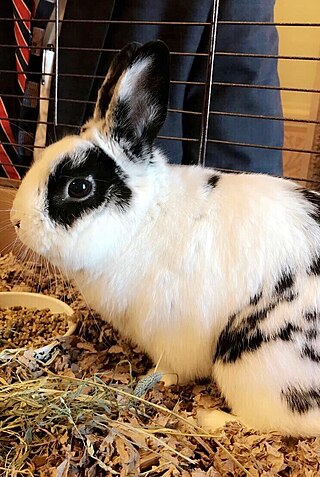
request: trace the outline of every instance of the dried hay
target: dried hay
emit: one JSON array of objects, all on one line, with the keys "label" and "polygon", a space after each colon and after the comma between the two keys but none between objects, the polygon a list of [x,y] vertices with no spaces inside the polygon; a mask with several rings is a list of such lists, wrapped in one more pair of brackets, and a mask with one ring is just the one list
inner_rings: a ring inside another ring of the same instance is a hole
[{"label": "dried hay", "polygon": [[37,476],[41,477],[134,475],[147,476],[219,477],[232,476],[300,476],[311,477],[320,475],[320,438],[300,440],[283,438],[276,433],[264,434],[247,430],[236,422],[227,424],[217,436],[210,436],[197,427],[193,418],[198,408],[214,408],[225,406],[216,387],[209,383],[164,388],[159,381],[159,373],[140,379],[151,365],[148,359],[136,349],[129,348],[106,323],[89,311],[71,286],[66,287],[60,279],[54,275],[44,277],[46,285],[34,283],[35,272],[23,272],[12,255],[0,259],[0,290],[13,288],[16,272],[20,275],[20,286],[29,291],[53,292],[59,298],[63,297],[82,317],[81,325],[75,336],[59,339],[52,349],[51,355],[39,356],[29,349],[12,352],[0,361],[0,476]]}]

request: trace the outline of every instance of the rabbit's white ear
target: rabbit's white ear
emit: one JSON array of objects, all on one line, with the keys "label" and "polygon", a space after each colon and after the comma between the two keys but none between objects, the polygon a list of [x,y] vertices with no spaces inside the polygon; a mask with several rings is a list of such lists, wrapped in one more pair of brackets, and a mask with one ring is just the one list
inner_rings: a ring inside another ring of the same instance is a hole
[{"label": "rabbit's white ear", "polygon": [[[108,84],[108,78],[100,91],[96,110],[101,112],[106,111],[107,124],[110,134],[125,147],[132,159],[138,158],[142,159],[143,152],[148,151],[166,118],[169,89],[169,51],[163,41],[151,41],[138,49],[135,43],[135,51],[132,55],[131,59],[119,78],[115,86],[107,91],[103,90]],[[113,93],[107,111],[104,104],[100,104],[108,96],[113,88]],[[128,58],[127,51],[133,52],[129,44],[120,54],[119,58],[124,55]],[[115,77],[115,73],[109,77]]]}]

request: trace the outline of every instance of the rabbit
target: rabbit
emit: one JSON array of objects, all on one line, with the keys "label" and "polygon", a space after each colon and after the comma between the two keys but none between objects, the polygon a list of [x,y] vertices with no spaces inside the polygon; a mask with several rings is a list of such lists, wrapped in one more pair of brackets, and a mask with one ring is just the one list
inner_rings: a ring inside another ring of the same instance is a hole
[{"label": "rabbit", "polygon": [[158,40],[142,45],[131,42],[114,58],[100,90],[92,118],[83,126],[79,135],[67,136],[46,148],[24,177],[14,200],[11,219],[20,241],[61,269],[74,280],[87,303],[126,338],[137,345],[165,370],[178,375],[181,383],[212,376],[233,413],[249,426],[262,431],[274,430],[291,436],[316,436],[320,431],[320,196],[291,181],[262,174],[227,173],[197,166],[170,165],[155,143],[157,135],[166,118],[169,89],[169,51],[164,43]]}]

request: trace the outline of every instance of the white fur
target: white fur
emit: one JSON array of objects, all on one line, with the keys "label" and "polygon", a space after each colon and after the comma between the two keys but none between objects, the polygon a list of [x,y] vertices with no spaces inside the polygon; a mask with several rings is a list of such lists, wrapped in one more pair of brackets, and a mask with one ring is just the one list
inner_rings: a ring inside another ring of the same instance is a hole
[{"label": "white fur", "polygon": [[[280,391],[287,384],[313,386],[320,390],[320,364],[299,357],[299,335],[295,344],[278,340],[263,344],[257,351],[244,354],[236,363],[212,365],[217,339],[232,314],[248,308],[249,299],[263,289],[263,300],[268,300],[285,266],[290,266],[296,277],[295,286],[299,294],[297,300],[279,305],[261,325],[265,333],[271,335],[290,321],[300,326],[304,310],[320,308],[319,277],[308,277],[306,270],[320,244],[319,226],[308,214],[311,207],[296,193],[297,186],[289,181],[257,174],[222,174],[216,187],[212,188],[206,184],[215,171],[198,167],[169,166],[158,150],[154,151],[153,164],[131,162],[115,139],[104,136],[104,122],[91,121],[87,130],[78,137],[68,137],[47,148],[25,177],[15,199],[12,214],[12,222],[20,221],[19,236],[24,243],[62,268],[76,281],[87,302],[126,337],[139,345],[157,363],[161,357],[160,366],[177,375],[183,381],[213,375],[235,413],[257,429],[275,429],[294,435],[320,435],[320,408],[301,415],[291,412],[281,398]],[[52,223],[45,209],[46,184],[50,172],[67,153],[75,163],[81,161],[85,150],[93,144],[98,145],[111,157],[128,176],[127,184],[133,191],[132,203],[125,212],[114,206],[103,207],[85,215],[68,229]]]},{"label": "white fur", "polygon": [[[13,220],[20,219],[20,237],[28,246],[64,268],[74,277],[87,302],[115,326],[124,336],[137,343],[157,362],[162,355],[161,365],[178,374],[182,381],[211,375],[215,342],[231,314],[247,306],[249,297],[258,292],[262,283],[266,294],[281,272],[283,262],[293,264],[305,283],[298,303],[283,304],[282,315],[272,317],[277,326],[283,325],[288,314],[298,316],[307,305],[320,307],[319,280],[304,277],[305,264],[310,262],[314,248],[320,245],[317,225],[306,215],[306,207],[295,198],[293,184],[280,179],[257,175],[222,175],[216,190],[205,185],[213,171],[196,167],[167,166],[159,154],[157,166],[133,165],[128,161],[126,171],[130,173],[129,183],[134,191],[134,202],[127,213],[119,213],[116,209],[97,211],[79,221],[69,230],[53,226],[43,211],[43,191],[48,172],[54,163],[67,152],[79,157],[79,151],[88,147],[88,142],[71,136],[46,149],[41,160],[36,162],[22,183],[14,204]],[[264,345],[256,353],[248,354],[232,365],[216,364],[213,373],[236,413],[258,428],[275,428],[292,433],[314,434],[320,432],[320,411],[301,416],[292,416],[280,400],[279,389],[292,378],[296,383],[313,382],[320,386],[319,365],[299,360],[291,343],[276,342]],[[115,148],[106,141],[103,148],[116,160]],[[124,165],[121,155],[118,163]]]}]

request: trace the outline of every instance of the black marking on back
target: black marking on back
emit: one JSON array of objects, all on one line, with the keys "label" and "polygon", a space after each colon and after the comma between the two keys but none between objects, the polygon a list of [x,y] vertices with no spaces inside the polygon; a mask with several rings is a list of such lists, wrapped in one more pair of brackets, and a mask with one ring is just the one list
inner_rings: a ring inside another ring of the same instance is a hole
[{"label": "black marking on back", "polygon": [[213,361],[221,360],[225,363],[231,363],[236,361],[241,358],[244,353],[252,352],[258,349],[264,342],[268,342],[269,338],[262,333],[258,326],[259,323],[267,318],[269,313],[277,306],[278,302],[275,302],[263,308],[252,313],[239,322],[237,322],[237,315],[233,315],[229,320],[227,325],[222,331],[218,339]]},{"label": "black marking on back", "polygon": [[278,295],[282,295],[286,292],[292,287],[294,283],[294,279],[293,275],[291,271],[285,271],[287,272],[283,272],[280,278],[276,284],[275,287],[275,293]]},{"label": "black marking on back", "polygon": [[[50,218],[57,223],[69,227],[80,217],[84,214],[99,207],[103,204],[113,204],[122,209],[126,209],[130,203],[132,192],[125,182],[125,176],[113,160],[98,147],[94,146],[85,152],[85,158],[80,165],[74,165],[69,156],[67,156],[61,161],[53,172],[49,177],[47,196],[47,207]],[[82,201],[71,201],[66,194],[66,190],[69,182],[74,178],[85,178],[91,176],[95,186],[95,191],[91,196]]]},{"label": "black marking on back", "polygon": [[310,344],[306,344],[303,349],[301,355],[303,356],[301,357],[307,358],[312,361],[315,362],[319,363],[320,361],[320,353],[317,352]]},{"label": "black marking on back", "polygon": [[302,331],[302,329],[300,327],[293,324],[289,322],[282,328],[280,330],[275,337],[280,339],[283,341],[292,341],[294,337],[292,336],[296,333],[301,333]]},{"label": "black marking on back", "polygon": [[225,363],[232,363],[237,361],[245,353],[252,352],[258,349],[266,339],[258,328],[251,333],[248,326],[244,326],[234,331],[231,326],[227,325],[225,329],[221,333],[218,340],[214,357],[212,362],[215,362],[219,360]]},{"label": "black marking on back", "polygon": [[316,310],[312,310],[305,313],[305,317],[308,322],[316,322],[319,318],[318,312]]},{"label": "black marking on back", "polygon": [[216,187],[220,179],[220,176],[216,175],[211,176],[208,180],[207,185],[212,188],[212,189]]},{"label": "black marking on back", "polygon": [[320,274],[320,255],[317,255],[313,260],[309,267],[308,273],[312,275],[319,276]]},{"label": "black marking on back", "polygon": [[309,214],[315,221],[319,223],[320,221],[320,194],[317,193],[306,189],[299,190],[303,196],[307,201],[313,205],[313,211]]},{"label": "black marking on back", "polygon": [[311,388],[309,389],[304,389],[297,387],[290,386],[286,390],[282,390],[281,393],[282,397],[286,402],[291,411],[294,413],[304,414],[313,409],[320,407],[320,390]]},{"label": "black marking on back", "polygon": [[318,335],[318,330],[313,328],[312,329],[308,329],[305,334],[308,341],[309,340],[313,340],[317,339]]},{"label": "black marking on back", "polygon": [[233,315],[229,320],[227,326],[224,328],[219,336],[213,360],[214,363],[219,360],[226,364],[234,362],[241,358],[243,354],[252,352],[257,350],[261,347],[263,343],[267,343],[279,339],[283,341],[293,341],[295,333],[302,333],[303,331],[300,327],[290,322],[286,324],[275,333],[266,334],[262,332],[259,326],[263,320],[267,319],[269,315],[282,301],[278,300],[259,310],[246,316],[239,322],[237,322],[237,315]]},{"label": "black marking on back", "polygon": [[286,294],[285,294],[283,298],[284,298],[285,301],[290,302],[291,302],[297,298],[298,298],[298,293],[293,291],[294,290],[288,290]]},{"label": "black marking on back", "polygon": [[246,321],[251,329],[252,329],[257,326],[258,323],[267,318],[268,314],[277,306],[278,302],[274,302],[263,308],[255,311],[246,318]]},{"label": "black marking on back", "polygon": [[[312,205],[312,209],[309,213],[309,216],[314,220],[320,225],[320,194],[306,189],[298,189],[298,191],[304,198],[308,203]],[[315,255],[308,269],[308,274],[318,276],[320,275],[320,254],[318,250]]]},{"label": "black marking on back", "polygon": [[252,306],[256,306],[262,297],[262,291],[261,291],[257,293],[252,297],[250,299],[249,304]]}]

